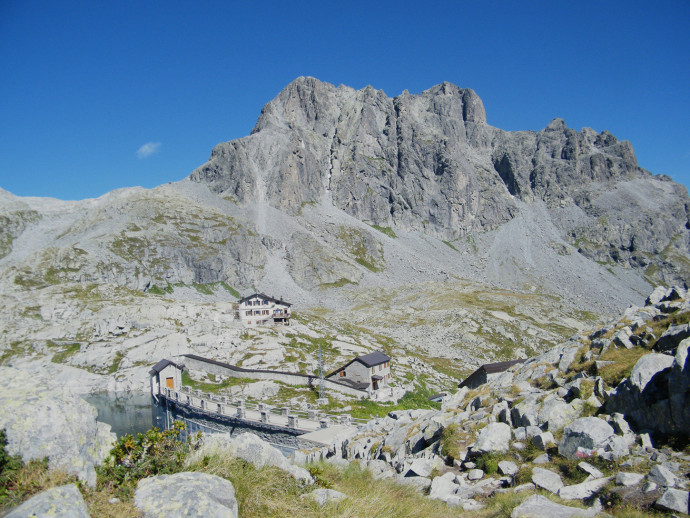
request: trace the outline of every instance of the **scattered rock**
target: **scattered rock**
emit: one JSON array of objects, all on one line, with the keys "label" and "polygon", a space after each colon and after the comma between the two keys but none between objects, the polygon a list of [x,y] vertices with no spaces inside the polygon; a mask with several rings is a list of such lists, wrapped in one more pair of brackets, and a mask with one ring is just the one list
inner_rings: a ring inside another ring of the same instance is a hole
[{"label": "scattered rock", "polygon": [[257,467],[262,467],[267,465],[274,466],[289,473],[298,480],[311,484],[313,480],[309,472],[305,469],[290,463],[280,450],[271,445],[254,434],[246,432],[234,437],[226,433],[220,434],[213,434],[205,436],[202,444],[195,454],[195,458],[203,458],[203,456],[222,452],[244,459]]},{"label": "scattered rock", "polygon": [[670,488],[664,492],[664,494],[656,501],[655,506],[663,510],[682,513],[686,514],[690,514],[689,503],[689,495],[687,491]]},{"label": "scattered rock", "polygon": [[669,326],[668,328],[657,341],[654,347],[657,351],[663,352],[674,351],[681,341],[689,337],[690,337],[690,325],[686,324],[674,326],[674,325]]},{"label": "scattered rock", "polygon": [[552,471],[537,467],[534,467],[532,473],[532,481],[535,485],[553,493],[556,494],[564,485],[560,476]]},{"label": "scattered rock", "polygon": [[644,475],[636,473],[619,472],[616,476],[616,484],[627,487],[636,485],[640,483],[645,477]]},{"label": "scattered rock", "polygon": [[541,495],[533,495],[528,498],[511,512],[511,518],[546,518],[594,517],[601,512],[601,506],[596,504],[588,509],[583,509],[575,508],[555,503]]},{"label": "scattered rock", "polygon": [[73,484],[57,487],[46,490],[34,496],[22,504],[9,511],[10,512],[3,517],[10,518],[49,517],[56,518],[89,518],[90,516],[85,502],[78,488]]},{"label": "scattered rock", "polygon": [[599,470],[590,464],[582,460],[577,467],[581,470],[589,474],[593,478],[601,478],[605,475]]},{"label": "scattered rock", "polygon": [[345,494],[335,490],[324,488],[320,488],[315,490],[308,494],[302,495],[302,498],[311,498],[321,507],[331,502],[338,502],[346,498]]},{"label": "scattered rock", "polygon": [[484,476],[484,471],[480,469],[473,469],[469,471],[467,476],[468,480],[473,481],[479,480],[483,478]]},{"label": "scattered rock", "polygon": [[184,472],[171,475],[161,475],[140,480],[137,486],[134,502],[145,518],[156,518],[160,516],[173,516],[233,518],[238,518],[238,506],[233,485],[228,481],[218,476],[194,472]]},{"label": "scattered rock", "polygon": [[498,470],[499,474],[510,476],[514,475],[518,472],[518,468],[517,464],[511,461],[500,461],[498,464]]},{"label": "scattered rock", "polygon": [[538,434],[533,437],[533,443],[535,447],[541,450],[545,451],[550,445],[554,444],[554,438],[551,432],[544,432],[539,434]]},{"label": "scattered rock", "polygon": [[577,499],[581,500],[589,498],[599,492],[602,488],[608,484],[611,479],[612,478],[608,477],[607,478],[593,479],[594,480],[585,481],[579,484],[561,487],[558,491],[558,496],[565,500],[573,500]]},{"label": "scattered rock", "polygon": [[499,422],[489,424],[484,428],[480,432],[474,447],[475,450],[485,452],[505,452],[509,450],[511,435],[511,428],[507,424]]},{"label": "scattered rock", "polygon": [[532,462],[534,464],[545,464],[550,462],[550,456],[546,453],[545,453],[536,457]]},{"label": "scattered rock", "polygon": [[455,482],[455,476],[451,471],[442,475],[434,478],[431,483],[429,497],[433,499],[437,499],[445,501],[456,492],[459,486]]},{"label": "scattered rock", "polygon": [[577,420],[564,428],[564,434],[558,448],[560,454],[568,458],[575,458],[579,450],[591,451],[603,447],[607,440],[615,433],[612,427],[603,420],[595,417],[584,417]]},{"label": "scattered rock", "polygon": [[662,465],[656,464],[651,470],[648,476],[649,481],[653,482],[660,486],[665,487],[674,487],[677,481],[676,476],[667,468]]}]

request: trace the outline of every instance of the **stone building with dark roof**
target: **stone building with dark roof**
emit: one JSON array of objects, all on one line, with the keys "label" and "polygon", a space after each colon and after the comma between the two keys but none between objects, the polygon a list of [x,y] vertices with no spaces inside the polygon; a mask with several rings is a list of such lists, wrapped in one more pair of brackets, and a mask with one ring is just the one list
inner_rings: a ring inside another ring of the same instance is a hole
[{"label": "stone building with dark roof", "polygon": [[525,359],[517,359],[508,361],[498,362],[482,365],[465,379],[457,385],[459,388],[466,387],[473,389],[487,382],[501,373],[507,370],[514,365],[525,362]]},{"label": "stone building with dark roof", "polygon": [[374,392],[389,385],[392,378],[390,363],[391,358],[378,350],[355,358],[345,365],[337,369],[326,376],[326,379],[338,380],[350,384],[354,387]]},{"label": "stone building with dark roof", "polygon": [[169,388],[175,390],[179,390],[182,384],[181,376],[185,365],[176,363],[166,359],[163,359],[156,363],[149,372],[152,395],[159,394],[162,389]]}]

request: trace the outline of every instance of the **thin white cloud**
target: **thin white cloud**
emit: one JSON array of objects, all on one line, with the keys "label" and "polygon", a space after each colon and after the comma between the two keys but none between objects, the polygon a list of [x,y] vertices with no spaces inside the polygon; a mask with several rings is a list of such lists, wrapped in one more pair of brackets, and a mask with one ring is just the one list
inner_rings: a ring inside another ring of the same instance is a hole
[{"label": "thin white cloud", "polygon": [[159,151],[161,144],[160,142],[148,142],[139,148],[136,153],[139,159],[144,159]]}]

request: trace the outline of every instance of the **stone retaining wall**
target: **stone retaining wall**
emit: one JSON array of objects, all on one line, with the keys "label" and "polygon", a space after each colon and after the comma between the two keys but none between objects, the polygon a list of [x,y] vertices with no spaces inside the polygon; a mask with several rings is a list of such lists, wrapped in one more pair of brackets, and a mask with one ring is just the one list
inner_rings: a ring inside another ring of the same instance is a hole
[{"label": "stone retaining wall", "polygon": [[[199,370],[216,375],[227,376],[257,380],[277,381],[291,385],[312,386],[317,385],[319,381],[318,377],[304,374],[277,371],[253,369],[246,369],[232,365],[208,359],[195,355],[183,355],[185,366],[191,369]],[[335,390],[339,392],[357,397],[369,397],[369,393],[364,390],[360,390],[338,381],[324,379],[324,386],[329,389]]]}]

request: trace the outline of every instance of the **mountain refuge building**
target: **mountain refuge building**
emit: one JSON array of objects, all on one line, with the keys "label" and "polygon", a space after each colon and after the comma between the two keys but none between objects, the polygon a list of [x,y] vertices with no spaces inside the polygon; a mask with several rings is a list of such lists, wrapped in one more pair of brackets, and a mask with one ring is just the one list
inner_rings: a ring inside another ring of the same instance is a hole
[{"label": "mountain refuge building", "polygon": [[166,388],[174,390],[180,390],[182,383],[181,376],[185,365],[176,363],[166,359],[164,359],[156,363],[149,372],[151,388],[152,394],[159,394]]},{"label": "mountain refuge building", "polygon": [[336,380],[347,383],[358,389],[374,392],[388,386],[392,378],[390,363],[391,358],[385,354],[379,351],[360,356],[355,358],[345,365],[339,368],[326,376],[326,379]]},{"label": "mountain refuge building", "polygon": [[239,300],[238,304],[238,308],[240,320],[245,326],[268,325],[280,324],[285,325],[289,325],[291,314],[291,304],[282,300],[282,298],[279,300],[261,293],[255,293]]}]

